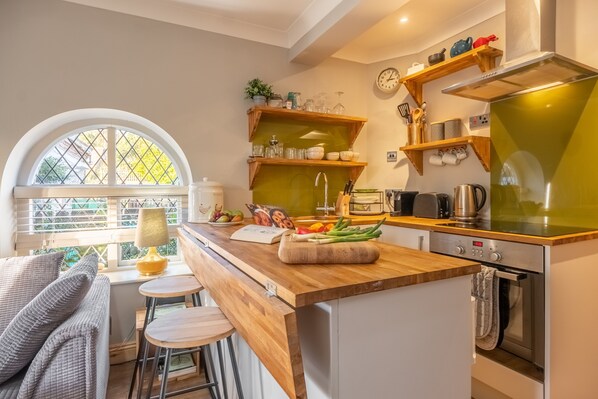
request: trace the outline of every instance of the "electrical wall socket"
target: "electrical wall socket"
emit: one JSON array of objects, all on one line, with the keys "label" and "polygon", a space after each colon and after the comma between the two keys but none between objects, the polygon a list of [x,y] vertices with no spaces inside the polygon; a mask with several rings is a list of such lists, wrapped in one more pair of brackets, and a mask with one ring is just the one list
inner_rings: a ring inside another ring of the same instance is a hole
[{"label": "electrical wall socket", "polygon": [[474,116],[469,117],[469,126],[470,130],[482,128],[487,127],[489,127],[490,123],[490,114],[488,113],[484,113],[486,114],[482,114]]},{"label": "electrical wall socket", "polygon": [[398,192],[403,191],[400,189],[385,189],[385,197],[389,199],[389,200],[393,200],[395,196],[396,196]]},{"label": "electrical wall socket", "polygon": [[397,151],[388,151],[387,154],[387,162],[397,162]]}]

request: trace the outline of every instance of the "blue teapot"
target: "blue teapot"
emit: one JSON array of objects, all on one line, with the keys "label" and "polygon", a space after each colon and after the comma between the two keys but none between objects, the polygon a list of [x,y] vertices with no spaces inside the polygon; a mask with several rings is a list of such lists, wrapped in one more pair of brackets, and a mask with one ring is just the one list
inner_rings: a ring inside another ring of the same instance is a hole
[{"label": "blue teapot", "polygon": [[462,39],[455,42],[451,48],[450,53],[450,57],[454,57],[461,54],[466,52],[472,49],[472,44],[473,40],[471,36],[466,39]]}]

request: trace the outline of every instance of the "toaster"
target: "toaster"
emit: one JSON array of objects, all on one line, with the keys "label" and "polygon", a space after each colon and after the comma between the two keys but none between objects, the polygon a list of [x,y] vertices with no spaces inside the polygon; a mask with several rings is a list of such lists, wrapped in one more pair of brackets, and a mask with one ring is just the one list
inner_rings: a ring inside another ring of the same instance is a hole
[{"label": "toaster", "polygon": [[449,218],[450,214],[449,201],[449,196],[444,193],[439,193],[432,192],[428,193],[421,193],[415,196],[413,207],[413,216],[417,217],[441,219],[442,218]]},{"label": "toaster", "polygon": [[391,216],[409,216],[413,215],[413,208],[414,200],[418,192],[416,191],[394,191],[394,197],[393,212],[391,212]]}]

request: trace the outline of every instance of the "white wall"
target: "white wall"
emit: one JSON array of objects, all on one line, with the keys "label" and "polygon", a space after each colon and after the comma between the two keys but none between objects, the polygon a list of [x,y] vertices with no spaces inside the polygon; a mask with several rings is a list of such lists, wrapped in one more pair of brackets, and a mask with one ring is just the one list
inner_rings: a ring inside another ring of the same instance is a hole
[{"label": "white wall", "polygon": [[[428,164],[428,157],[436,151],[424,151],[424,173],[421,177],[402,152],[398,152],[398,163],[386,163],[386,151],[396,150],[407,143],[406,124],[396,108],[399,103],[407,102],[413,110],[416,104],[404,86],[394,95],[384,95],[375,90],[370,90],[368,101],[368,153],[367,184],[376,188],[401,188],[423,192],[434,191],[447,193],[452,196],[454,186],[465,183],[478,183],[489,189],[490,175],[486,172],[470,149],[468,149],[470,156],[459,165],[439,167]],[[433,122],[456,118],[460,118],[463,122],[462,131],[464,135],[470,134],[467,123],[469,116],[489,112],[489,104],[440,93],[442,89],[460,81],[480,74],[479,68],[476,66],[425,84],[423,91],[423,97],[427,104],[428,121]],[[380,70],[388,66],[393,66],[399,69],[402,76],[406,76],[407,68],[414,62],[427,63],[427,56],[444,48],[448,59],[451,46],[457,40],[470,36],[474,38],[495,34],[500,38],[504,36],[504,15],[502,14],[474,27],[460,35],[448,38],[439,44],[417,54],[368,65],[368,80],[373,82]],[[489,128],[473,130],[471,134],[489,136]],[[492,46],[503,49],[504,43],[499,40]],[[489,203],[481,211],[489,215]]]}]

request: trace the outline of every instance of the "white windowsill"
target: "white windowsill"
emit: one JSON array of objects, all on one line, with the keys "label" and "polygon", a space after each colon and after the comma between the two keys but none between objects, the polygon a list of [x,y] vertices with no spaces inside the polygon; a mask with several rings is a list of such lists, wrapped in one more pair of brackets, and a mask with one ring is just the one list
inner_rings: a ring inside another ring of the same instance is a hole
[{"label": "white windowsill", "polygon": [[152,276],[141,276],[135,268],[119,271],[104,272],[101,274],[108,276],[112,285],[128,284],[148,281],[159,277],[183,275],[192,275],[192,272],[184,262],[174,262],[169,264],[164,273]]}]

